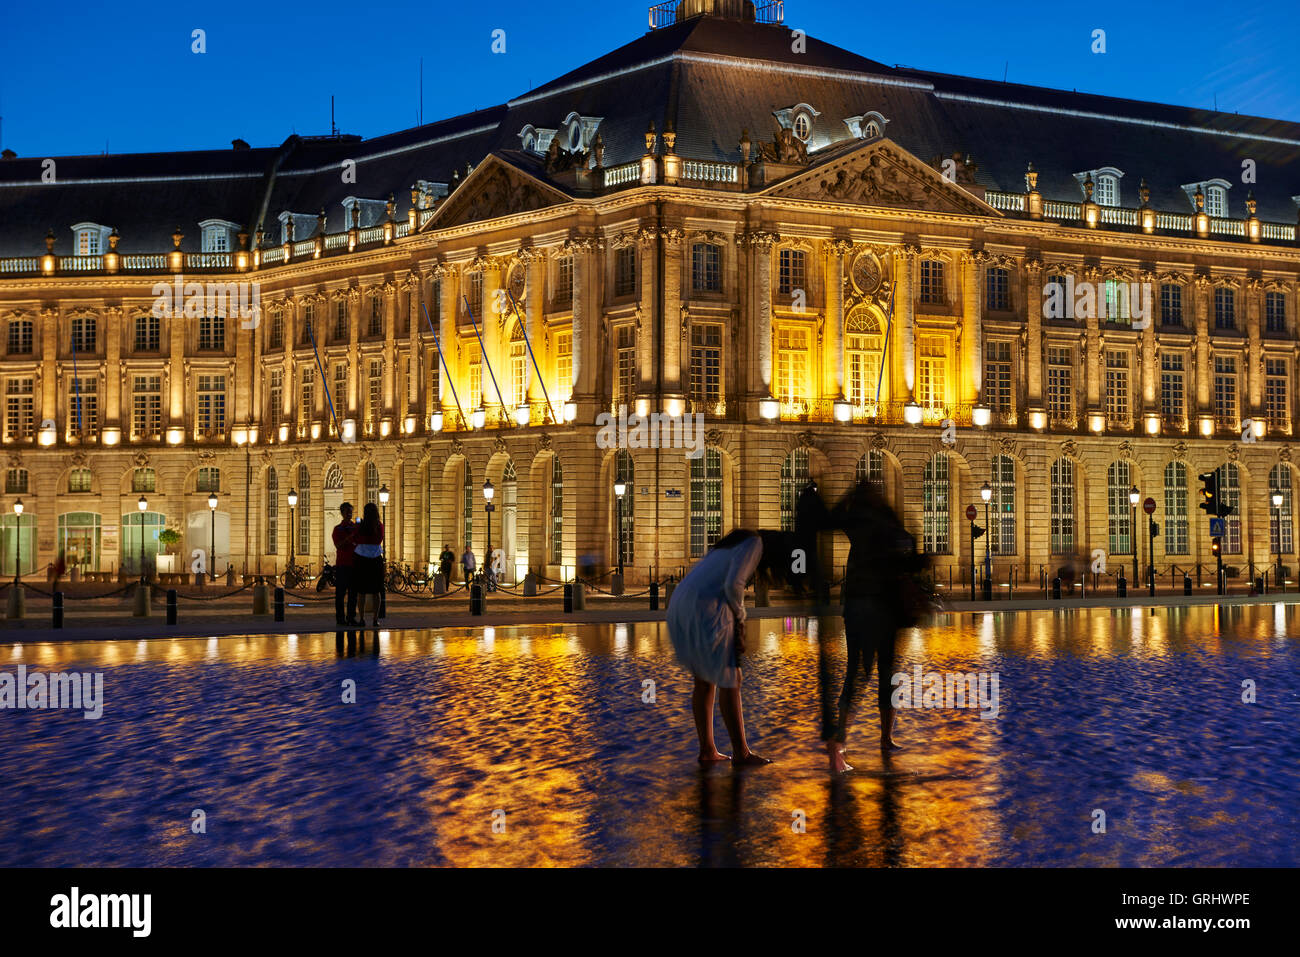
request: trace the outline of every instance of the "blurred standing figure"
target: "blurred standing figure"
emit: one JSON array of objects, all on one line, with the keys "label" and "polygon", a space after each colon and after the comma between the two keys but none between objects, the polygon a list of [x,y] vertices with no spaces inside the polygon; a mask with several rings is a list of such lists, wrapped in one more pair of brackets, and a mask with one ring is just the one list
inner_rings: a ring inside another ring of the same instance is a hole
[{"label": "blurred standing figure", "polygon": [[843,590],[847,659],[844,683],[837,702],[832,703],[833,694],[828,657],[822,652],[819,672],[822,708],[822,736],[834,772],[852,770],[843,756],[847,723],[853,706],[859,664],[869,682],[874,658],[877,672],[881,751],[887,754],[899,747],[892,738],[895,716],[891,701],[893,667],[897,630],[916,624],[925,602],[914,577],[929,564],[926,557],[917,553],[915,541],[883,497],[867,481],[861,481],[837,505],[827,518],[831,526],[844,532],[851,542]]},{"label": "blurred standing figure", "polygon": [[359,610],[361,621],[364,625],[366,596],[372,596],[372,627],[376,627],[380,611],[381,594],[384,587],[384,564],[383,557],[384,527],[381,521],[378,506],[372,502],[368,502],[363,509],[363,516],[354,535],[355,549],[354,556],[354,586],[359,596]]},{"label": "blurred standing figure", "polygon": [[440,563],[440,569],[445,585],[449,590],[451,586],[451,577],[455,562],[455,556],[448,544],[444,544],[444,547],[439,557]]},{"label": "blurred standing figure", "polygon": [[342,521],[332,530],[332,538],[336,551],[336,558],[334,563],[336,624],[357,624],[357,592],[354,581],[354,539],[358,526],[353,520],[353,506],[347,501],[338,506]]},{"label": "blurred standing figure", "polygon": [[467,544],[464,552],[462,555],[461,562],[465,577],[465,586],[469,588],[476,569],[476,559],[471,547]]},{"label": "blurred standing figure", "polygon": [[730,759],[737,765],[758,765],[771,763],[749,749],[745,736],[740,692],[741,672],[738,657],[744,650],[745,612],[743,598],[746,585],[757,569],[764,549],[758,533],[736,529],[716,542],[675,587],[667,612],[668,630],[678,659],[695,677],[692,707],[699,743],[699,761],[703,766],[729,759],[716,748],[713,732],[713,713],[716,688],[722,688],[720,708],[735,753]]},{"label": "blurred standing figure", "polygon": [[800,494],[796,502],[794,539],[797,548],[803,550],[806,570],[802,578],[803,587],[820,603],[829,604],[829,588],[821,567],[818,545],[818,534],[827,527],[828,511],[815,481],[809,481]]}]

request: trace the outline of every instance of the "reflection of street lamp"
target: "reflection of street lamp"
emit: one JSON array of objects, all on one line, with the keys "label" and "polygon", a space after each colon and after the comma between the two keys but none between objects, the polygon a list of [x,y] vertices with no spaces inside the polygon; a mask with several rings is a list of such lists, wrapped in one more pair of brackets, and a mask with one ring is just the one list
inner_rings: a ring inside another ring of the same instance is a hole
[{"label": "reflection of street lamp", "polygon": [[295,511],[298,500],[298,494],[296,489],[290,489],[287,495],[287,501],[291,509],[290,534],[290,544],[288,560],[289,567],[294,565],[294,555],[296,528]]},{"label": "reflection of street lamp", "polygon": [[493,500],[495,490],[492,482],[488,478],[483,485],[483,494],[485,501],[485,510],[487,526],[486,535],[486,549],[484,559],[484,563],[488,570],[491,570],[492,551],[491,546],[491,515],[495,508]]},{"label": "reflection of street lamp", "polygon": [[1271,494],[1271,501],[1274,508],[1276,533],[1275,531],[1277,564],[1276,573],[1276,579],[1280,588],[1283,583],[1284,576],[1282,572],[1281,559],[1281,541],[1280,528],[1281,509],[1284,499],[1282,492],[1276,488]]},{"label": "reflection of street lamp", "polygon": [[137,503],[140,514],[140,581],[142,585],[146,581],[144,551],[144,512],[147,510],[148,504],[146,497],[142,494]]},{"label": "reflection of street lamp", "polygon": [[209,571],[208,575],[209,581],[215,577],[215,514],[218,503],[218,498],[216,492],[214,491],[209,494],[207,501],[210,509],[211,521],[211,546],[209,556]]},{"label": "reflection of street lamp", "polygon": [[1138,560],[1138,555],[1136,543],[1136,509],[1140,496],[1139,490],[1134,486],[1129,490],[1129,499],[1131,507],[1131,520],[1130,533],[1133,567],[1133,580],[1136,586],[1139,577]]},{"label": "reflection of street lamp", "polygon": [[623,504],[624,496],[627,490],[626,483],[620,479],[613,484],[617,503],[617,530],[618,572],[621,580],[624,572],[624,560],[622,526]]},{"label": "reflection of street lamp", "polygon": [[986,540],[985,575],[983,590],[985,600],[991,600],[992,596],[991,563],[991,535],[990,504],[992,493],[992,489],[989,483],[985,482],[981,487],[980,494],[985,505],[986,519]]},{"label": "reflection of street lamp", "polygon": [[15,571],[14,582],[17,586],[20,581],[20,556],[21,534],[21,517],[24,509],[24,505],[20,497],[15,502],[13,506],[13,510],[15,514],[17,523],[17,528],[15,550]]}]

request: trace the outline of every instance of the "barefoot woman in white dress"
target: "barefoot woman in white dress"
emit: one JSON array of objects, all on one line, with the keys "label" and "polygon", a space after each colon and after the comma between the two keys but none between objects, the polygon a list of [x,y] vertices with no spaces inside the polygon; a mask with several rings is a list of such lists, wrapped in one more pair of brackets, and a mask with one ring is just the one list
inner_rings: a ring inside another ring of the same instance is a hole
[{"label": "barefoot woman in white dress", "polygon": [[706,764],[728,760],[728,756],[717,751],[713,734],[713,713],[715,697],[720,697],[721,712],[735,753],[730,759],[739,766],[771,763],[749,749],[745,736],[740,694],[741,672],[737,655],[743,652],[744,611],[743,598],[746,583],[753,577],[762,556],[762,541],[756,532],[737,529],[717,541],[703,558],[695,564],[674,590],[667,612],[668,629],[678,659],[695,677],[692,706],[699,742],[699,763]]}]

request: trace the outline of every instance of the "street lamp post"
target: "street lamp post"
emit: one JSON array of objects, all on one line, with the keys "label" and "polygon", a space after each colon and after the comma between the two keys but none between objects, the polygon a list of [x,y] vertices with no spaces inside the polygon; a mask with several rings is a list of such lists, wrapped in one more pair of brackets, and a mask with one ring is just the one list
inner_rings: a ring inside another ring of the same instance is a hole
[{"label": "street lamp post", "polygon": [[210,524],[211,532],[210,549],[208,565],[208,580],[215,580],[215,515],[218,502],[218,497],[215,491],[209,494],[207,501],[210,511],[210,515],[211,519]]},{"label": "street lamp post", "polygon": [[147,510],[148,504],[146,497],[142,494],[137,503],[140,516],[140,551],[139,555],[140,567],[140,583],[143,585],[146,581],[146,577],[144,553],[144,512]]},{"label": "street lamp post", "polygon": [[24,510],[24,504],[20,498],[14,502],[13,508],[16,518],[15,562],[14,581],[15,587],[20,584],[21,525],[21,517]]},{"label": "street lamp post", "polygon": [[981,486],[980,494],[985,506],[986,520],[986,539],[985,562],[983,589],[983,599],[989,602],[992,598],[991,555],[991,535],[990,506],[992,491],[990,483],[986,482]]},{"label": "street lamp post", "polygon": [[485,511],[487,527],[486,532],[486,546],[484,560],[484,564],[486,572],[485,577],[489,591],[494,590],[494,575],[492,567],[491,530],[491,516],[495,508],[493,500],[495,490],[492,481],[489,479],[484,481],[483,494],[485,501]]},{"label": "street lamp post", "polygon": [[1134,485],[1129,492],[1129,499],[1131,507],[1131,516],[1130,535],[1132,555],[1133,575],[1133,581],[1135,585],[1139,579],[1138,550],[1136,543],[1136,507],[1140,497],[1139,491]]},{"label": "street lamp post", "polygon": [[1279,489],[1272,492],[1271,500],[1274,510],[1275,535],[1276,547],[1276,561],[1275,578],[1277,586],[1284,591],[1284,576],[1282,571],[1281,560],[1280,510],[1283,503],[1283,495]]},{"label": "street lamp post", "polygon": [[387,515],[387,507],[390,497],[390,491],[385,483],[379,490],[378,496],[382,511],[382,520],[385,530],[385,542],[381,543],[381,558],[383,561],[386,575],[387,570],[386,555]]},{"label": "street lamp post", "polygon": [[625,482],[620,479],[614,483],[617,506],[617,550],[618,572],[621,581],[624,573],[624,560],[622,526],[623,504],[627,487]]},{"label": "street lamp post", "polygon": [[298,500],[298,495],[296,489],[290,489],[287,495],[287,501],[291,510],[291,516],[289,534],[289,546],[288,565],[290,568],[294,565],[295,553],[296,522],[295,515],[296,507]]}]

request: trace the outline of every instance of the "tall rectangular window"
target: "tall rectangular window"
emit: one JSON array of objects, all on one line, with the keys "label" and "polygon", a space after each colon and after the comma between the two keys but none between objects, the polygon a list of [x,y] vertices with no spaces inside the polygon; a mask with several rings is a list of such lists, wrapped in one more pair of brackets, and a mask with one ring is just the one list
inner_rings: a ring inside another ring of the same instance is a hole
[{"label": "tall rectangular window", "polygon": [[1264,302],[1265,331],[1271,333],[1284,333],[1286,328],[1285,315],[1285,300],[1284,293],[1277,291],[1266,291]]},{"label": "tall rectangular window", "polygon": [[1186,419],[1184,354],[1176,352],[1161,352],[1161,373],[1160,388],[1161,414],[1168,425],[1178,428],[1184,427]]},{"label": "tall rectangular window", "polygon": [[778,278],[778,292],[784,295],[791,295],[796,290],[806,290],[806,253],[802,249],[780,249],[779,257]]},{"label": "tall rectangular window", "polygon": [[[341,424],[342,419],[346,417],[347,407],[348,365],[346,361],[341,361],[334,364],[334,377],[331,399],[334,414],[331,416],[329,425],[331,434],[336,434]],[[339,420],[337,426],[335,420]]]},{"label": "tall rectangular window", "polygon": [[383,361],[379,359],[370,359],[367,368],[367,400],[365,430],[367,434],[375,434],[378,430],[378,423],[382,415],[383,409],[382,403]]},{"label": "tall rectangular window", "polygon": [[28,439],[34,435],[34,381],[32,377],[19,377],[6,379],[5,434],[8,439]]},{"label": "tall rectangular window", "polygon": [[[379,294],[375,294],[370,297],[370,312],[367,336],[375,337],[382,336],[384,332],[383,301]],[[476,273],[479,279],[479,288],[478,293],[481,306],[482,284],[482,273]],[[476,309],[476,315],[480,312]]]},{"label": "tall rectangular window", "polygon": [[946,554],[951,551],[949,536],[949,471],[947,454],[940,452],[927,461],[923,469],[922,493],[923,503],[922,521],[923,539],[923,550],[928,553]]},{"label": "tall rectangular window", "polygon": [[984,391],[983,400],[992,410],[1000,412],[1010,412],[1012,408],[1012,382],[1011,343],[1006,341],[991,341],[986,344],[986,353],[984,375]]},{"label": "tall rectangular window", "polygon": [[697,243],[692,246],[692,292],[716,292],[721,290],[721,250],[719,246],[709,243]]},{"label": "tall rectangular window", "polygon": [[225,428],[226,396],[226,379],[224,375],[199,375],[198,379],[197,394],[197,429],[201,432],[222,432]]},{"label": "tall rectangular window", "polygon": [[1188,474],[1186,465],[1180,462],[1169,462],[1164,469],[1164,547],[1167,555],[1189,555],[1188,496]]},{"label": "tall rectangular window", "polygon": [[162,400],[161,375],[135,375],[132,381],[132,431],[136,438],[148,439],[160,436],[162,429]]},{"label": "tall rectangular window", "polygon": [[1166,283],[1161,286],[1160,298],[1161,314],[1161,324],[1171,326],[1183,326],[1182,297],[1182,286],[1175,284]]},{"label": "tall rectangular window", "polygon": [[550,560],[553,565],[563,563],[564,539],[563,475],[558,456],[552,456],[550,517],[551,523],[549,540],[550,552]]},{"label": "tall rectangular window", "polygon": [[221,316],[205,316],[199,318],[199,334],[198,349],[205,351],[223,351],[225,347],[225,318]]},{"label": "tall rectangular window", "polygon": [[1004,268],[989,268],[986,272],[986,308],[995,311],[1007,311],[1011,308],[1009,284],[1009,271]]},{"label": "tall rectangular window", "polygon": [[1239,470],[1235,464],[1229,463],[1217,468],[1220,494],[1224,503],[1233,510],[1225,519],[1225,528],[1226,534],[1222,539],[1223,554],[1242,554],[1242,523],[1241,490]]},{"label": "tall rectangular window", "polygon": [[475,410],[484,405],[483,400],[481,355],[476,355],[471,358],[469,365],[469,410]]},{"label": "tall rectangular window", "polygon": [[94,376],[77,376],[69,378],[68,395],[68,429],[70,433],[88,436],[96,434],[98,430],[98,378]]},{"label": "tall rectangular window", "polygon": [[97,323],[95,317],[74,317],[71,321],[71,328],[70,349],[76,353],[93,353],[97,347]]},{"label": "tall rectangular window", "polygon": [[313,341],[316,333],[315,324],[315,307],[314,303],[308,302],[303,305],[301,316],[302,316],[300,339],[300,344],[305,345],[310,345]]},{"label": "tall rectangular window", "polygon": [[143,314],[136,317],[134,324],[134,349],[138,352],[157,352],[160,348],[161,321],[160,317],[150,314]]},{"label": "tall rectangular window", "polygon": [[635,395],[637,376],[635,358],[635,328],[630,324],[625,324],[618,327],[616,335],[616,346],[615,367],[616,371],[615,394],[615,405],[625,404],[630,406]]},{"label": "tall rectangular window", "polygon": [[315,391],[315,369],[311,367],[304,367],[301,371],[298,416],[299,429],[305,432],[314,415],[315,407],[314,399]]},{"label": "tall rectangular window", "polygon": [[28,319],[12,319],[8,324],[8,341],[7,352],[12,355],[29,354],[33,353],[33,337],[34,323]]},{"label": "tall rectangular window", "polygon": [[335,342],[345,342],[350,340],[347,311],[348,301],[346,296],[340,296],[335,303],[335,316],[331,339]]},{"label": "tall rectangular window", "polygon": [[634,246],[628,246],[615,250],[615,270],[614,293],[616,297],[621,297],[634,295],[636,290],[636,250]]},{"label": "tall rectangular window", "polygon": [[277,349],[283,347],[284,333],[284,324],[283,313],[281,309],[277,308],[271,310],[268,334],[269,349]]},{"label": "tall rectangular window", "polygon": [[1275,426],[1285,426],[1289,421],[1287,360],[1280,358],[1266,358],[1265,363],[1265,411],[1269,423]]},{"label": "tall rectangular window", "polygon": [[690,386],[692,399],[704,409],[710,410],[721,400],[722,330],[720,325],[695,323],[691,326],[690,375]]},{"label": "tall rectangular window", "polygon": [[922,337],[919,346],[920,355],[917,382],[917,401],[925,408],[942,408],[946,402],[947,340],[941,337]]},{"label": "tall rectangular window", "polygon": [[563,256],[558,259],[556,266],[557,274],[554,304],[557,309],[565,309],[571,306],[573,298],[573,260],[571,256]]},{"label": "tall rectangular window", "polygon": [[690,540],[691,558],[703,556],[710,545],[717,541],[722,532],[722,477],[721,454],[715,448],[706,448],[704,454],[690,462]]},{"label": "tall rectangular window", "polygon": [[517,406],[527,401],[527,394],[529,378],[529,361],[527,344],[521,338],[510,343],[510,393],[512,403]]},{"label": "tall rectangular window", "polygon": [[573,336],[572,331],[557,332],[556,339],[556,375],[555,392],[553,397],[555,402],[565,402],[571,397],[573,385]]},{"label": "tall rectangular window", "polygon": [[778,332],[777,397],[783,401],[790,402],[808,398],[808,373],[809,369],[808,332],[803,328],[784,326]]},{"label": "tall rectangular window", "polygon": [[1234,429],[1238,426],[1236,361],[1234,357],[1215,355],[1214,360],[1213,397],[1215,414],[1220,425]]},{"label": "tall rectangular window", "polygon": [[1107,420],[1110,425],[1127,426],[1130,422],[1129,375],[1129,354],[1122,350],[1107,350],[1105,357],[1106,373],[1106,402]]},{"label": "tall rectangular window", "polygon": [[1061,419],[1071,419],[1074,412],[1073,365],[1073,350],[1068,347],[1049,347],[1047,351],[1047,404],[1049,416]]},{"label": "tall rectangular window", "polygon": [[1075,547],[1075,487],[1074,462],[1070,459],[1062,457],[1053,462],[1050,473],[1050,548],[1052,554],[1073,554]]},{"label": "tall rectangular window", "polygon": [[923,259],[920,263],[920,299],[921,303],[941,305],[946,302],[944,261],[929,259]]},{"label": "tall rectangular window", "polygon": [[1214,296],[1215,330],[1232,330],[1236,328],[1235,311],[1235,290],[1229,287],[1215,287]]},{"label": "tall rectangular window", "polygon": [[283,415],[283,370],[273,370],[270,374],[268,390],[268,419],[270,426],[274,428],[279,425]]},{"label": "tall rectangular window", "polygon": [[992,461],[992,495],[990,503],[992,521],[991,536],[991,551],[998,555],[1014,555],[1016,551],[1016,517],[1014,460],[1008,455],[998,455]]},{"label": "tall rectangular window", "polygon": [[1119,460],[1111,463],[1108,469],[1107,481],[1107,506],[1109,541],[1109,551],[1111,555],[1133,555],[1132,505],[1129,500],[1131,485],[1131,471],[1128,461]]}]

